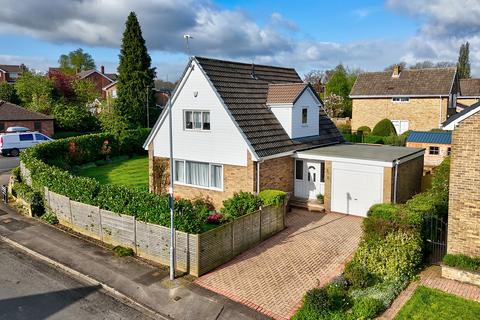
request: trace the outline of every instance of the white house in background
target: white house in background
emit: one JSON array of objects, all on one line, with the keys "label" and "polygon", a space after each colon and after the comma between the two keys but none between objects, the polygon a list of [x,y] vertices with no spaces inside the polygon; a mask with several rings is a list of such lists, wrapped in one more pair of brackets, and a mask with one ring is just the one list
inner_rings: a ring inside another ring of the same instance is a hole
[{"label": "white house in background", "polygon": [[[346,213],[364,216],[371,205],[380,202],[403,201],[419,190],[423,164],[423,150],[397,147],[353,145],[343,144],[343,137],[324,111],[322,102],[310,85],[304,83],[294,69],[250,64],[199,57],[193,57],[189,62],[173,94],[172,102],[172,118],[175,196],[189,198],[208,198],[216,208],[222,207],[222,201],[232,196],[235,192],[244,191],[255,193],[265,189],[277,189],[289,192],[298,199],[315,200],[319,194],[324,196],[326,209]],[[161,191],[160,185],[166,182],[160,171],[168,168],[169,148],[169,112],[167,107],[160,116],[143,147],[149,150],[150,188],[153,192]]]}]

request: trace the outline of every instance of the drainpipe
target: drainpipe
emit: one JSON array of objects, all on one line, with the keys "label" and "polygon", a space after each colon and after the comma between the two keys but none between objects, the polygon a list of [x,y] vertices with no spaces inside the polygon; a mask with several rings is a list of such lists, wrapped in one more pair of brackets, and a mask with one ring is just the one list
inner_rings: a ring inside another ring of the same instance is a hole
[{"label": "drainpipe", "polygon": [[440,128],[443,121],[442,120],[442,96],[439,96],[439,128]]},{"label": "drainpipe", "polygon": [[396,204],[397,202],[397,187],[398,171],[398,167],[400,163],[400,162],[397,158],[395,161],[395,168],[394,185],[394,190],[393,203]]},{"label": "drainpipe", "polygon": [[258,160],[256,164],[256,177],[257,175],[256,184],[256,195],[257,193],[257,196],[260,191],[260,163],[264,162],[262,161],[264,160]]}]

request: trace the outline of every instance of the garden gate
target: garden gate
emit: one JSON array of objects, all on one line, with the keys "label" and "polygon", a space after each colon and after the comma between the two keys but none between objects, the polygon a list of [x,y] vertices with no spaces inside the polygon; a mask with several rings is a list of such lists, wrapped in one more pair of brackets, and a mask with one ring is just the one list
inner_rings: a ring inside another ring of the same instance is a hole
[{"label": "garden gate", "polygon": [[433,215],[428,215],[424,217],[424,227],[423,234],[425,241],[426,258],[426,262],[434,264],[439,264],[442,260],[446,253],[447,245],[447,226],[448,228],[447,218],[443,218]]}]

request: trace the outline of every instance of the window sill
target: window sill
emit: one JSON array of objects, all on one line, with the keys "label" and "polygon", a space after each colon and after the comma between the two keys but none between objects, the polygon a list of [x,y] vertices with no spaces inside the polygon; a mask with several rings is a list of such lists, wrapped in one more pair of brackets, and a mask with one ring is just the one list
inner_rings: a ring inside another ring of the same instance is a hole
[{"label": "window sill", "polygon": [[175,180],[174,185],[177,185],[182,186],[195,188],[208,190],[222,192],[224,191],[223,188],[217,188],[201,186],[184,183],[176,181]]}]

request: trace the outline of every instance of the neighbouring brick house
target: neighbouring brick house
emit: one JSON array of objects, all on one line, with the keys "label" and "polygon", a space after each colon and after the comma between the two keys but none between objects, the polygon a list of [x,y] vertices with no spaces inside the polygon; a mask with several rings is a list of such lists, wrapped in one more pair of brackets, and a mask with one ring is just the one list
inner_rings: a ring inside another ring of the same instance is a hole
[{"label": "neighbouring brick house", "polygon": [[367,126],[372,129],[380,120],[386,118],[391,120],[399,134],[409,130],[429,131],[434,128],[440,128],[442,123],[452,114],[456,113],[456,99],[460,90],[456,68],[439,68],[408,70],[401,70],[400,66],[395,66],[392,71],[363,73],[358,76],[350,94],[352,101],[352,130],[356,130],[361,126]]},{"label": "neighbouring brick house", "polygon": [[460,79],[460,93],[457,99],[457,104],[460,104],[462,109],[466,106],[470,106],[475,103],[480,101],[480,78],[471,79]]},{"label": "neighbouring brick house", "polygon": [[407,138],[406,143],[406,147],[421,148],[427,149],[424,158],[424,166],[427,172],[440,164],[445,158],[450,155],[451,151],[451,132],[449,131],[434,132],[430,131],[429,132],[419,131],[412,131]]},{"label": "neighbouring brick house", "polygon": [[479,137],[480,129],[480,108],[476,108],[474,112],[465,117],[458,122],[452,134],[452,150],[450,174],[449,205],[448,230],[447,253],[454,254],[463,254],[474,257],[480,257],[480,141]]},{"label": "neighbouring brick house", "polygon": [[25,65],[21,64],[22,65],[0,65],[0,82],[3,82],[14,83],[16,80],[26,69]]},{"label": "neighbouring brick house", "polygon": [[[156,85],[152,89],[154,94],[156,106],[150,106],[153,107],[161,108],[165,107],[166,103],[167,103],[170,92],[174,89],[174,85],[175,84],[159,80],[155,80],[154,84]],[[102,89],[104,92],[103,96],[106,98],[108,106],[112,104],[113,100],[117,98],[117,81],[116,81],[109,84]]]},{"label": "neighbouring brick house", "polygon": [[[189,198],[207,198],[218,208],[222,206],[222,201],[232,196],[235,192],[244,191],[255,193],[265,189],[279,189],[290,193],[297,198],[315,200],[320,195],[325,196],[325,206],[328,210],[364,216],[373,203],[404,201],[420,189],[423,164],[423,149],[385,146],[351,145],[343,143],[343,137],[323,109],[323,103],[311,85],[304,83],[294,69],[234,62],[198,57],[192,57],[172,97],[172,117],[174,172],[174,195]],[[169,109],[165,108],[143,146],[149,151],[150,190],[156,192],[167,190],[165,175],[169,166]]]},{"label": "neighbouring brick house", "polygon": [[106,92],[104,88],[113,83],[116,82],[117,76],[116,74],[109,74],[105,73],[105,69],[102,65],[100,71],[93,69],[79,72],[77,75],[78,79],[83,79],[92,81],[95,85],[98,91],[99,97],[107,98]]},{"label": "neighbouring brick house", "polygon": [[0,100],[0,132],[4,132],[8,127],[19,126],[28,128],[32,131],[38,131],[50,137],[54,135],[54,118],[51,116],[31,111],[14,104]]}]

